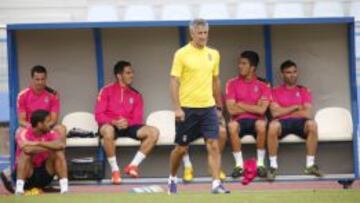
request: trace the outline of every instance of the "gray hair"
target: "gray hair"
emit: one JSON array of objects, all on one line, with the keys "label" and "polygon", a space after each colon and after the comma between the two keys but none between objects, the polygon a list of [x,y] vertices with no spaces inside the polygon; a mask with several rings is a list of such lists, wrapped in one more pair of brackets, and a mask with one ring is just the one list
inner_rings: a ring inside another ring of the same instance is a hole
[{"label": "gray hair", "polygon": [[204,19],[198,18],[200,19],[196,19],[192,20],[189,24],[189,27],[190,31],[193,31],[196,27],[201,26],[203,26],[207,28],[209,27],[208,22]]}]

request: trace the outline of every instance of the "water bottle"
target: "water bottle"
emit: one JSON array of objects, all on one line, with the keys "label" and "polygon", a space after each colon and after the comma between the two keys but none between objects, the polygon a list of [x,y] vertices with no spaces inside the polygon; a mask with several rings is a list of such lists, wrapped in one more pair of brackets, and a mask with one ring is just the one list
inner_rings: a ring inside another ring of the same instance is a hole
[{"label": "water bottle", "polygon": [[148,186],[145,186],[132,188],[129,192],[132,193],[157,193],[164,192],[164,190],[161,186],[157,185],[152,185]]}]

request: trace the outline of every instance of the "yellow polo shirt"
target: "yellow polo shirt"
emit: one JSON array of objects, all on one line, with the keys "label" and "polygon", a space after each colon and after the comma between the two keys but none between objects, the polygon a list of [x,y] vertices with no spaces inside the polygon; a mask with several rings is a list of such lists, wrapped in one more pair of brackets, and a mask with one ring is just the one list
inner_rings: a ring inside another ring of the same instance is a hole
[{"label": "yellow polo shirt", "polygon": [[190,43],[176,51],[173,62],[171,72],[171,76],[178,77],[180,82],[179,95],[180,104],[182,107],[201,108],[210,107],[215,105],[215,101],[213,95],[213,77],[219,75],[219,70],[220,56],[218,51],[214,49],[207,47],[200,49],[196,48]]}]

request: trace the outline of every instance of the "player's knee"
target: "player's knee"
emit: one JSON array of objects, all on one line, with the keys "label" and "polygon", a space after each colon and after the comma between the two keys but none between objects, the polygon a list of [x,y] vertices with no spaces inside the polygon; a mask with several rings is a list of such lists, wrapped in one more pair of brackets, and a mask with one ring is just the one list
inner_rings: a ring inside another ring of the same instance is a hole
[{"label": "player's knee", "polygon": [[279,121],[275,120],[276,121],[271,121],[269,125],[269,130],[279,130],[281,127],[281,125]]},{"label": "player's knee", "polygon": [[54,155],[55,159],[61,160],[65,160],[65,155],[64,150],[56,150],[58,151],[54,151]]},{"label": "player's knee", "polygon": [[114,137],[115,130],[114,127],[108,124],[106,124],[101,127],[100,132],[101,136],[105,139],[113,139]]},{"label": "player's knee", "polygon": [[265,133],[266,131],[266,121],[262,120],[257,120],[259,121],[256,121],[255,127],[257,132],[260,133]]},{"label": "player's knee", "polygon": [[219,140],[209,139],[207,141],[207,148],[210,153],[217,153],[219,152],[219,148],[218,141]]},{"label": "player's knee", "polygon": [[226,128],[221,126],[219,128],[219,133],[222,134],[226,134]]},{"label": "player's knee", "polygon": [[21,160],[26,160],[24,161],[29,160],[31,159],[31,150],[27,147],[23,147],[21,152],[20,157]]},{"label": "player's knee", "polygon": [[185,155],[188,151],[188,147],[186,146],[179,146],[179,145],[175,147],[174,152],[181,155]]},{"label": "player's knee", "polygon": [[306,127],[309,131],[313,133],[317,132],[317,125],[315,121],[313,120],[308,120],[306,123]]},{"label": "player's knee", "polygon": [[228,123],[228,127],[230,131],[237,131],[239,129],[239,125],[238,122],[234,121],[232,121]]},{"label": "player's knee", "polygon": [[149,135],[151,140],[155,142],[156,142],[158,141],[160,132],[159,131],[156,127],[149,126]]},{"label": "player's knee", "polygon": [[271,121],[269,125],[269,129],[268,138],[271,139],[272,139],[279,136],[278,132],[279,134],[281,127],[281,125],[279,121]]},{"label": "player's knee", "polygon": [[66,135],[66,127],[64,125],[60,124],[56,125],[53,129],[59,133],[59,134],[63,136]]},{"label": "player's knee", "polygon": [[146,140],[150,141],[154,143],[156,143],[159,137],[159,130],[157,128],[150,126],[145,126],[141,128],[139,132],[138,130],[138,137],[142,140]]},{"label": "player's knee", "polygon": [[227,133],[225,128],[224,127],[220,127],[219,130],[219,139],[222,140],[227,140]]}]

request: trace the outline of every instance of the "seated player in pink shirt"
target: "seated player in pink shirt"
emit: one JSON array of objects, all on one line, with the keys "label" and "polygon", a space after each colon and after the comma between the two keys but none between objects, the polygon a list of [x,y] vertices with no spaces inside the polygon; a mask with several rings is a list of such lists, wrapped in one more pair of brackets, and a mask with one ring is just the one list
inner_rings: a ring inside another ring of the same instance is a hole
[{"label": "seated player in pink shirt", "polygon": [[226,103],[228,110],[232,117],[231,121],[228,124],[228,126],[233,154],[236,164],[231,175],[233,178],[237,178],[243,174],[243,161],[241,149],[241,138],[246,135],[251,135],[256,138],[257,154],[257,172],[260,177],[266,177],[266,170],[264,165],[265,151],[265,143],[267,122],[265,119],[265,113],[270,103],[271,97],[271,92],[270,85],[257,77],[256,74],[256,70],[259,60],[258,54],[253,51],[245,51],[241,53],[238,66],[239,70],[239,75],[236,77],[228,81],[226,87]]},{"label": "seated player in pink shirt", "polygon": [[312,118],[312,96],[310,90],[303,86],[297,84],[298,74],[298,70],[297,66],[294,62],[287,60],[281,64],[281,75],[283,80],[283,84],[277,87],[272,90],[273,100],[271,103],[270,108],[273,119],[269,124],[268,135],[267,139],[270,163],[270,168],[267,175],[269,180],[274,181],[278,167],[277,160],[278,140],[290,134],[294,134],[306,140],[306,164],[305,173],[320,177],[322,175],[315,163],[315,155],[317,147],[318,136],[317,131],[317,124]]},{"label": "seated player in pink shirt", "polygon": [[15,194],[19,195],[24,194],[24,189],[43,188],[49,185],[56,174],[59,177],[60,191],[62,193],[68,192],[67,168],[64,150],[65,150],[65,145],[62,140],[60,135],[55,131],[51,129],[51,116],[47,110],[35,110],[30,117],[30,126],[19,129],[19,132],[16,136],[17,149],[16,154],[16,177],[17,175]]},{"label": "seated player in pink shirt", "polygon": [[100,127],[99,131],[104,140],[104,147],[112,172],[112,184],[120,184],[121,180],[121,177],[115,154],[115,139],[119,137],[129,137],[133,139],[141,141],[141,145],[139,150],[129,165],[125,167],[124,172],[130,176],[135,178],[139,176],[138,166],[152,150],[157,141],[159,136],[159,132],[157,128],[149,126],[143,125],[143,100],[141,94],[131,86],[133,81],[134,73],[130,63],[126,61],[118,61],[114,67],[114,73],[116,81],[102,88],[99,93],[96,104],[95,111],[95,117]]},{"label": "seated player in pink shirt", "polygon": [[18,122],[20,128],[25,128],[30,126],[30,117],[33,112],[40,109],[47,110],[50,114],[50,122],[49,124],[51,128],[59,133],[64,143],[66,142],[66,130],[65,126],[57,123],[59,118],[60,104],[59,95],[56,91],[52,89],[47,86],[47,71],[45,67],[38,65],[31,68],[31,85],[27,88],[23,90],[18,94],[17,103]]}]

